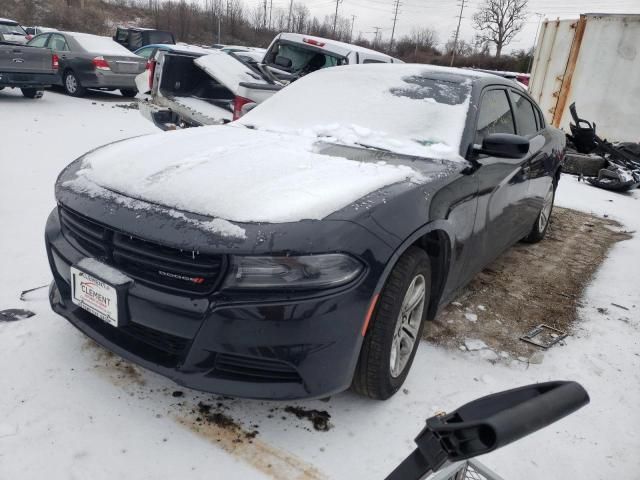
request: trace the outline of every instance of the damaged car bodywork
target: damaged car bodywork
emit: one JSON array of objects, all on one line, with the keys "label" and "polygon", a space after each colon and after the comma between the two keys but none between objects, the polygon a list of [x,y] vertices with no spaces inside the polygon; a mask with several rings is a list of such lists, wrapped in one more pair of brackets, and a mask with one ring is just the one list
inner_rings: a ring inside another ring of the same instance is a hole
[{"label": "damaged car bodywork", "polygon": [[[411,367],[425,319],[432,319],[478,271],[518,240],[539,241],[546,233],[565,143],[563,133],[546,125],[536,104],[512,82],[491,75],[422,65],[367,65],[324,70],[303,78],[235,123],[126,140],[98,149],[70,164],[56,182],[57,205],[46,223],[46,247],[54,279],[50,292],[51,307],[83,332],[117,354],[192,388],[230,395],[272,399],[322,397],[350,387],[371,398],[387,399],[401,387]],[[359,109],[352,109],[347,99],[364,94],[369,101]]]},{"label": "damaged car bodywork", "polygon": [[163,130],[169,130],[207,125],[216,125],[226,123],[239,116],[247,110],[249,104],[259,103],[283,87],[270,82],[258,72],[232,53],[185,45],[177,45],[166,51],[159,50],[148,60],[147,71],[136,79],[138,90],[142,92],[149,91],[151,99],[140,103],[141,114]]}]

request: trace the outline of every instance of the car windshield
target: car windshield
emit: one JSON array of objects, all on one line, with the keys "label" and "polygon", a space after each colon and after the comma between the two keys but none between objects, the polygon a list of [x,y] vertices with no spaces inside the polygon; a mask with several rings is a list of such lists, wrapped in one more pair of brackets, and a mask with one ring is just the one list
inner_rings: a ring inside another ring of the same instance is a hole
[{"label": "car windshield", "polygon": [[260,129],[318,136],[343,144],[368,146],[411,155],[440,158],[459,159],[460,142],[466,122],[473,74],[461,75],[459,70],[423,65],[370,64],[325,69],[296,81],[240,119],[238,123]]},{"label": "car windshield", "polygon": [[26,36],[27,32],[18,24],[14,24],[0,23],[0,34],[19,35]]}]

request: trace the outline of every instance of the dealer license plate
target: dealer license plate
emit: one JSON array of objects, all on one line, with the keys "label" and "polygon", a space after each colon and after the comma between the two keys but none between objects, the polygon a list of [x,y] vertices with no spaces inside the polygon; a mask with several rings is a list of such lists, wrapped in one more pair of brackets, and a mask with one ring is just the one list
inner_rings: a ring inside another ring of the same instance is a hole
[{"label": "dealer license plate", "polygon": [[71,274],[72,298],[73,303],[91,313],[112,326],[118,326],[118,298],[117,291],[115,287],[97,278],[89,273],[72,266],[70,270]]}]

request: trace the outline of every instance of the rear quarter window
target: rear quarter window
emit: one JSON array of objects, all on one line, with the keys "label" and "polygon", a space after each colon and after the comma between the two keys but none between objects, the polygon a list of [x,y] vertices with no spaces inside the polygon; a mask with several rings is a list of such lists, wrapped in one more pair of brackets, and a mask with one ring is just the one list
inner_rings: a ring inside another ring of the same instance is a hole
[{"label": "rear quarter window", "polygon": [[539,129],[538,126],[537,112],[534,106],[526,97],[515,92],[511,91],[511,96],[515,119],[519,135],[528,136],[535,135]]}]

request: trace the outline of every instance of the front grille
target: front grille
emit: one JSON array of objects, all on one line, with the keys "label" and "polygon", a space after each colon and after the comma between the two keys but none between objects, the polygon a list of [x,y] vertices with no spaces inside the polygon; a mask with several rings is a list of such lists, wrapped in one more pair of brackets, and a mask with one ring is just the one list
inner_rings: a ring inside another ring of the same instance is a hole
[{"label": "front grille", "polygon": [[60,219],[64,234],[68,233],[72,238],[78,244],[85,250],[95,256],[104,257],[108,254],[109,232],[106,228],[78,214],[67,209],[60,209]]},{"label": "front grille", "polygon": [[195,294],[206,294],[215,290],[224,275],[227,265],[226,255],[202,254],[196,251],[178,249],[148,241],[111,229],[66,208],[60,208],[60,218],[63,234],[83,251],[108,263],[135,279],[160,288]]},{"label": "front grille", "polygon": [[158,331],[141,325],[131,323],[120,329],[127,334],[151,346],[171,355],[180,356],[184,353],[189,343],[189,339]]},{"label": "front grille", "polygon": [[208,375],[228,379],[252,382],[283,382],[290,383],[292,382],[301,383],[302,379],[295,368],[284,362],[272,359],[251,357],[233,354],[219,353],[215,359],[214,368],[210,371]]}]

